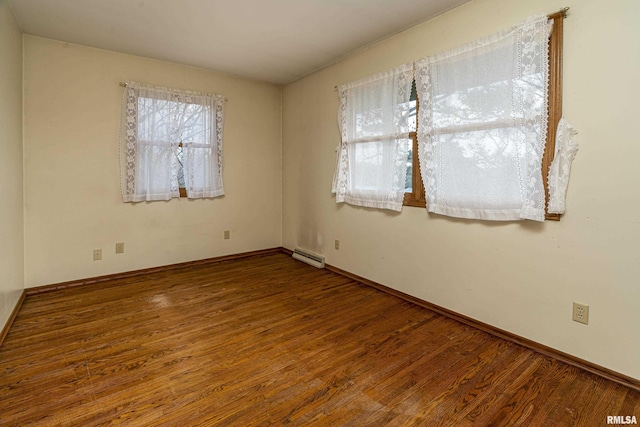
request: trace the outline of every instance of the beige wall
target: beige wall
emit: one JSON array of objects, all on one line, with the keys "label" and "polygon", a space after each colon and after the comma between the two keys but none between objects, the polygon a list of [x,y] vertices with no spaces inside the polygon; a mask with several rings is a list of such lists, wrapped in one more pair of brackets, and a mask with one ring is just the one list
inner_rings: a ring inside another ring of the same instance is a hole
[{"label": "beige wall", "polygon": [[[633,377],[640,378],[640,193],[637,188],[640,180],[637,101],[640,97],[640,31],[640,3],[636,0],[475,0],[442,16],[382,42],[339,63],[285,87],[283,101],[283,243],[286,248],[302,247],[324,254],[330,264],[487,323]],[[555,12],[565,6],[572,7],[565,25],[564,90],[564,113],[579,132],[580,151],[574,163],[568,197],[568,212],[560,222],[534,223],[497,223],[454,219],[428,214],[421,208],[405,208],[400,214],[336,204],[330,190],[339,135],[337,127],[338,97],[333,87],[464,43],[508,27],[533,14]],[[587,327],[571,320],[572,300],[590,305],[590,323]],[[339,252],[333,248],[334,239],[342,241]]]},{"label": "beige wall", "polygon": [[23,163],[22,140],[22,36],[7,1],[0,0],[0,145],[3,151],[0,160],[0,329],[2,329],[15,306],[24,287],[23,202]]},{"label": "beige wall", "polygon": [[[281,87],[199,69],[24,35],[24,61],[25,246],[25,281],[27,287],[218,256],[281,246]],[[217,199],[126,204],[120,200],[118,138],[122,89],[117,82],[132,80],[155,85],[196,90],[221,94],[227,97],[224,137],[224,181],[226,196]],[[93,248],[103,248],[103,261],[92,261]],[[115,255],[115,242],[125,242],[125,254]],[[231,230],[231,239],[223,240],[223,230]]]}]

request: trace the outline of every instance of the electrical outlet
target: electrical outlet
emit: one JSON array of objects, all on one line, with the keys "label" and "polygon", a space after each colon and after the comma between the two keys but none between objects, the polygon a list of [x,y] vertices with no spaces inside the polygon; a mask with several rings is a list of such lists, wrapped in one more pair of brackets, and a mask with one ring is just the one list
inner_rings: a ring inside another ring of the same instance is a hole
[{"label": "electrical outlet", "polygon": [[588,324],[589,314],[589,306],[573,302],[573,311],[572,320],[578,322],[585,324]]},{"label": "electrical outlet", "polygon": [[124,253],[124,242],[120,242],[115,244],[115,252],[116,254],[120,254]]},{"label": "electrical outlet", "polygon": [[94,249],[93,252],[93,260],[95,261],[102,260],[102,249]]},{"label": "electrical outlet", "polygon": [[230,239],[230,230],[225,230],[224,233],[224,239]]},{"label": "electrical outlet", "polygon": [[339,240],[335,240],[334,246],[336,250],[339,250],[340,248],[340,242]]}]

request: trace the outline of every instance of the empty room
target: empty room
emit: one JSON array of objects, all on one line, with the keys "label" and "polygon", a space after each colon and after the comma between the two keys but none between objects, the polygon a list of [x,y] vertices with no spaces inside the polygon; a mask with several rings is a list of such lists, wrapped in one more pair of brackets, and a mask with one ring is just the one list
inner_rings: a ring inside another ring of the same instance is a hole
[{"label": "empty room", "polygon": [[640,413],[640,140],[637,129],[640,93],[640,3],[636,0],[249,0],[232,2],[220,0],[0,0],[0,352],[0,426],[265,426],[581,426],[638,425]]}]

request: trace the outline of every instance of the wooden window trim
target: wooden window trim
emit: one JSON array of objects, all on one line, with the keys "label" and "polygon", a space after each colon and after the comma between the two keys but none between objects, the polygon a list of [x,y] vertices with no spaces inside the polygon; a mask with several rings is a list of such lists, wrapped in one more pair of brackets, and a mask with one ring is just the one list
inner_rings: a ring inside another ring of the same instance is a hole
[{"label": "wooden window trim", "polygon": [[419,151],[417,134],[419,115],[419,99],[416,92],[416,131],[410,132],[409,136],[412,141],[412,193],[405,193],[403,204],[404,206],[408,206],[426,208],[426,195],[420,168],[419,155]]},{"label": "wooden window trim", "polygon": [[[562,215],[547,213],[549,200],[548,179],[549,169],[555,153],[555,142],[559,120],[562,116],[562,80],[563,34],[563,21],[566,16],[567,9],[547,16],[553,23],[553,28],[549,40],[549,61],[548,112],[547,133],[541,169],[545,194],[545,219],[559,221]],[[426,207],[426,198],[425,191],[421,177],[420,164],[418,157],[418,149],[417,132],[411,132],[410,137],[412,138],[413,150],[412,186],[413,192],[405,194],[403,206]],[[419,115],[419,99],[416,99],[416,128]]]},{"label": "wooden window trim", "polygon": [[549,19],[553,21],[553,29],[549,39],[549,84],[548,91],[549,95],[548,110],[547,137],[542,162],[542,172],[543,184],[545,192],[545,219],[549,220],[560,221],[561,214],[551,214],[547,212],[549,200],[548,179],[548,172],[555,153],[555,142],[557,131],[558,123],[562,116],[562,82],[563,32],[563,22],[566,15],[566,9],[548,16]]},{"label": "wooden window trim", "polygon": [[417,132],[411,132],[409,135],[412,141],[412,161],[413,165],[412,172],[412,193],[405,193],[403,204],[405,206],[421,207],[426,208],[426,202],[424,186],[421,178],[420,165],[418,154],[418,147]]}]

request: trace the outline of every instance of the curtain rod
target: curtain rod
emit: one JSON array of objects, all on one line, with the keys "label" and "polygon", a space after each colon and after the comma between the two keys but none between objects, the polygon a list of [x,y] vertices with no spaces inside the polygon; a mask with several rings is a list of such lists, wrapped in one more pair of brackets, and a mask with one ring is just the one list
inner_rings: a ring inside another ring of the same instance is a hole
[{"label": "curtain rod", "polygon": [[[224,101],[228,101],[228,98],[225,96],[214,94],[210,94],[210,96],[219,97],[221,96],[224,100]],[[119,82],[119,86],[122,87],[128,87],[128,84],[125,82]]]},{"label": "curtain rod", "polygon": [[570,9],[570,7],[566,7],[562,9],[559,10],[559,11],[547,15],[549,19],[560,18],[558,17],[567,18],[567,13]]},{"label": "curtain rod", "polygon": [[[570,9],[570,7],[564,7],[556,12],[548,14],[547,16],[549,19],[564,18],[562,19],[567,18],[567,13]],[[338,90],[338,85],[334,85],[334,90]]]}]

